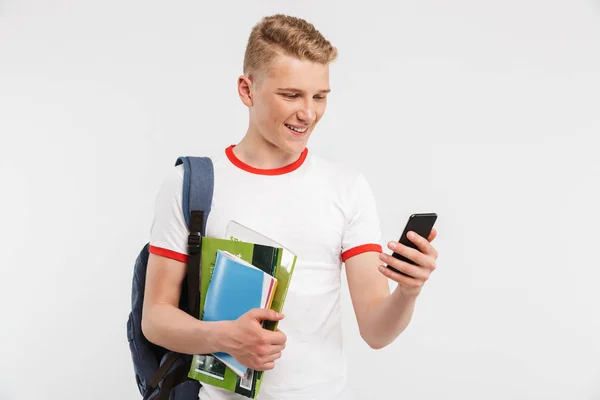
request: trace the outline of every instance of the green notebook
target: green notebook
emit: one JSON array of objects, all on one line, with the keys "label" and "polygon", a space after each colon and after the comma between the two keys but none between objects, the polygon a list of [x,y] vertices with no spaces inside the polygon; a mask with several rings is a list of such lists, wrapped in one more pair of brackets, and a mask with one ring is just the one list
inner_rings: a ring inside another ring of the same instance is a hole
[{"label": "green notebook", "polygon": [[[202,263],[200,297],[200,319],[202,319],[206,294],[212,275],[216,259],[217,250],[224,250],[236,255],[267,273],[277,278],[278,282],[271,308],[278,312],[282,311],[296,261],[296,255],[283,247],[277,247],[241,241],[234,238],[230,240],[204,237],[202,241]],[[264,371],[249,370],[247,376],[242,378],[210,353],[202,355],[194,355],[188,376],[201,382],[228,390],[254,399],[258,394]],[[277,329],[278,321],[265,321],[263,325],[266,329],[274,331]]]}]

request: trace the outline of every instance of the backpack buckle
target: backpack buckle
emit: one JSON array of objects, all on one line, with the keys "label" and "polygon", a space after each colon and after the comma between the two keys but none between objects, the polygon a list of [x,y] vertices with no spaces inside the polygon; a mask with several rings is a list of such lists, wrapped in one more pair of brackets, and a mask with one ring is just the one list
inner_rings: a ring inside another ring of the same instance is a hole
[{"label": "backpack buckle", "polygon": [[189,252],[190,254],[194,254],[198,253],[201,249],[201,236],[199,232],[191,232],[188,237],[188,246]]}]

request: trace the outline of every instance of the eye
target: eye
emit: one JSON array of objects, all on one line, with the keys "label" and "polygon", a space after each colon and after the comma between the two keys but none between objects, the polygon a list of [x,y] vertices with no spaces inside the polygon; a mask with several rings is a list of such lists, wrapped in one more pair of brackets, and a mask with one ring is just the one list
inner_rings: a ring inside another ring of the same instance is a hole
[{"label": "eye", "polygon": [[292,99],[294,99],[298,97],[299,95],[296,93],[286,93],[282,94],[285,98]]},{"label": "eye", "polygon": [[326,95],[317,95],[313,97],[316,99],[319,100],[324,100],[326,99]]}]

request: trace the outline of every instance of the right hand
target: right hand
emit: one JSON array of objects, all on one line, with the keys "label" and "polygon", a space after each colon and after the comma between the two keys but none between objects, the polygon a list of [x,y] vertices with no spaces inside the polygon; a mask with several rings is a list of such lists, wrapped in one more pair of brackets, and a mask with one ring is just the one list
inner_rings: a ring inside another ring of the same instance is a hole
[{"label": "right hand", "polygon": [[256,308],[249,311],[234,321],[230,321],[224,326],[222,339],[222,345],[226,352],[232,356],[243,365],[254,370],[261,371],[273,369],[275,360],[280,358],[287,339],[285,334],[279,330],[275,332],[262,328],[262,321],[266,320],[273,321],[280,321],[285,317],[273,310]]}]

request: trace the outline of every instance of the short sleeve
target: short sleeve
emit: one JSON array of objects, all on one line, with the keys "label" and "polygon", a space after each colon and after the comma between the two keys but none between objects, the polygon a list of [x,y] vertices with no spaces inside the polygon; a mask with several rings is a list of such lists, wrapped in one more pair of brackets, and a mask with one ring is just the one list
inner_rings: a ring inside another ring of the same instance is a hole
[{"label": "short sleeve", "polygon": [[381,237],[381,228],[375,199],[372,190],[365,177],[360,173],[349,197],[353,199],[350,203],[351,208],[345,230],[342,237],[342,262],[352,257],[369,251],[382,252]]},{"label": "short sleeve", "polygon": [[162,256],[182,262],[187,262],[187,239],[189,232],[183,213],[182,206],[183,173],[183,167],[179,165],[170,170],[160,186],[156,199],[154,216],[151,228],[150,241],[150,253]]}]

